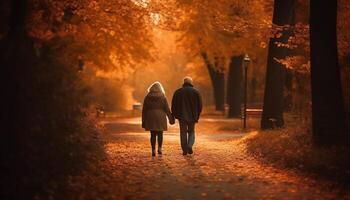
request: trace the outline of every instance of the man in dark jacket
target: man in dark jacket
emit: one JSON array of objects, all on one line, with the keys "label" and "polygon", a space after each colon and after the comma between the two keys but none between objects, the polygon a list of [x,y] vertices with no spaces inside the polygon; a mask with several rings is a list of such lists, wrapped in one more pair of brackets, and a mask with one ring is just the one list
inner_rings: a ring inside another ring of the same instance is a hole
[{"label": "man in dark jacket", "polygon": [[202,103],[201,96],[197,89],[194,88],[192,84],[192,79],[189,77],[185,77],[184,80],[183,87],[179,89],[174,93],[172,101],[172,108],[171,108],[173,116],[179,121],[180,127],[180,134],[181,146],[183,151],[183,155],[187,155],[187,153],[192,154],[193,152],[192,147],[195,141],[195,125],[198,121],[202,110]]}]

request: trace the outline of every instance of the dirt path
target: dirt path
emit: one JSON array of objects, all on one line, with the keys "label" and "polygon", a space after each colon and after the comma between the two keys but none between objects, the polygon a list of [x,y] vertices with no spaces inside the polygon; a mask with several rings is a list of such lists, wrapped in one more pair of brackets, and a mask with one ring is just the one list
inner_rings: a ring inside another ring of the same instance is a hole
[{"label": "dirt path", "polygon": [[108,154],[106,160],[95,169],[96,173],[89,173],[81,177],[72,178],[72,184],[79,182],[79,178],[89,178],[89,184],[82,186],[75,186],[76,190],[84,191],[78,198],[85,199],[92,196],[102,199],[345,199],[344,195],[339,191],[330,188],[324,183],[319,183],[286,170],[280,170],[261,164],[244,153],[244,146],[238,142],[244,134],[236,131],[228,132],[218,130],[217,124],[233,123],[229,121],[205,119],[199,124],[193,155],[183,156],[180,147],[178,129],[177,125],[164,134],[163,155],[152,158],[150,150],[149,134],[139,128],[139,119],[120,119],[115,121],[106,122],[108,132],[105,137],[107,141],[106,148]]}]

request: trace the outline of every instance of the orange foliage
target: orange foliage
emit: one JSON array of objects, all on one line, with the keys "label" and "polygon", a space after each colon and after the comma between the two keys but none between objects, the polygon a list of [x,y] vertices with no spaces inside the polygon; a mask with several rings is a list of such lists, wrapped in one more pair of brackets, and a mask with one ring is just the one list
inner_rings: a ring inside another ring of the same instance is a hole
[{"label": "orange foliage", "polygon": [[248,53],[253,56],[257,53],[256,49],[260,47],[262,43],[266,42],[270,31],[271,19],[271,1],[230,1],[226,0],[214,1],[177,1],[177,6],[187,15],[180,25],[182,34],[179,40],[183,48],[187,50],[190,55],[199,55],[202,51],[206,53],[212,61],[215,56],[226,57],[225,64],[229,60],[232,55],[238,55],[244,53]]},{"label": "orange foliage", "polygon": [[349,62],[350,54],[350,20],[349,22],[350,14],[350,5],[348,1],[344,0],[339,0],[338,3],[338,49],[340,61],[341,65],[342,65],[346,67],[350,67],[350,60]]},{"label": "orange foliage", "polygon": [[[149,13],[147,9],[135,1],[123,0],[100,0],[96,1],[80,0],[76,1],[66,0],[55,0],[50,2],[42,0],[32,0],[33,3],[32,10],[28,25],[28,30],[31,36],[43,42],[57,38],[65,39],[69,38],[71,44],[67,46],[67,54],[74,54],[74,57],[68,60],[70,62],[79,55],[86,61],[90,61],[100,68],[109,69],[118,66],[128,67],[134,63],[143,62],[152,58],[151,51],[153,46],[151,39],[149,20]],[[114,61],[109,58],[111,54],[115,55]]]}]

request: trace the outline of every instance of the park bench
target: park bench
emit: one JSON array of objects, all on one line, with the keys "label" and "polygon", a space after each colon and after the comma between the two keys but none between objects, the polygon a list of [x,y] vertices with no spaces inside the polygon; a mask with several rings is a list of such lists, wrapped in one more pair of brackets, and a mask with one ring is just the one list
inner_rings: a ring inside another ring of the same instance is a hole
[{"label": "park bench", "polygon": [[133,110],[142,110],[142,104],[137,102],[138,103],[134,103],[132,107],[133,107]]},{"label": "park bench", "polygon": [[249,106],[246,110],[247,112],[247,116],[257,117],[261,117],[262,113],[262,108],[249,108]]},{"label": "park bench", "polygon": [[[261,117],[263,109],[262,110],[262,105],[260,104],[248,104],[247,107],[246,111],[247,115],[247,117]],[[244,110],[244,109],[242,105],[242,114]]]},{"label": "park bench", "polygon": [[142,104],[138,102],[136,104],[135,102],[132,106],[132,115],[134,116],[140,114],[140,113],[142,110]]},{"label": "park bench", "polygon": [[106,113],[104,108],[102,107],[104,106],[97,106],[96,109],[96,116],[97,118],[102,117],[106,117]]},{"label": "park bench", "polygon": [[262,114],[262,106],[259,104],[247,104],[241,107],[241,114],[243,122],[243,129],[246,129],[246,124],[248,117],[260,117]]}]

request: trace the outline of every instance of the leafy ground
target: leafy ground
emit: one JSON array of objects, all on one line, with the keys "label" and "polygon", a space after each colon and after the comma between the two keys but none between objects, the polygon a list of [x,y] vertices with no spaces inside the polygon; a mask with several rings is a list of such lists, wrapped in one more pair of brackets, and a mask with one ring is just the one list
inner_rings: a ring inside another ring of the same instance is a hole
[{"label": "leafy ground", "polygon": [[310,123],[300,123],[300,119],[293,119],[289,116],[285,118],[287,122],[287,128],[271,130],[259,130],[250,134],[242,139],[242,141],[246,146],[246,151],[251,155],[263,162],[269,163],[281,168],[291,168],[318,179],[324,179],[345,188],[349,188],[350,184],[350,161],[349,156],[350,152],[350,148],[346,146],[335,146],[327,148],[318,147],[313,144],[310,127]]},{"label": "leafy ground", "polygon": [[103,137],[106,143],[105,147],[107,154],[100,162],[94,163],[88,169],[77,176],[70,177],[70,186],[69,199],[350,199],[350,195],[347,191],[337,188],[326,182],[318,182],[308,177],[303,176],[289,170],[278,169],[271,166],[262,164],[245,153],[245,145],[240,140],[245,134],[239,130],[240,121],[206,117],[200,121],[197,130],[196,141],[193,155],[183,156],[180,147],[178,129],[177,125],[171,127],[169,131],[165,133],[164,140],[163,155],[152,158],[150,150],[149,134],[140,129],[140,118],[121,118],[104,121],[107,131]]}]

